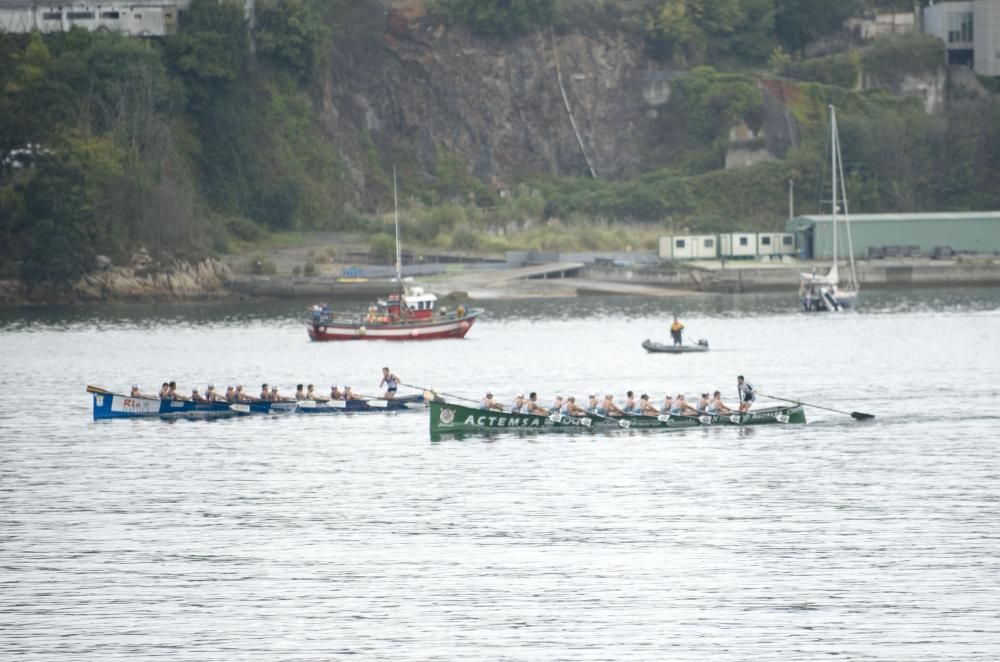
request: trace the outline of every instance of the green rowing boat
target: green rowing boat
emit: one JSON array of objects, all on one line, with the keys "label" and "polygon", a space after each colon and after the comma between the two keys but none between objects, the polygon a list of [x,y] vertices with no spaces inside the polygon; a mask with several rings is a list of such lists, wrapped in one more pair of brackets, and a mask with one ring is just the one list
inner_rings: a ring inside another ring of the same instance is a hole
[{"label": "green rowing boat", "polygon": [[500,431],[569,431],[635,429],[667,430],[717,426],[751,426],[773,424],[804,424],[806,420],[802,404],[764,408],[743,414],[690,416],[665,415],[655,416],[626,415],[620,418],[605,417],[594,414],[578,417],[556,414],[548,415],[528,414],[478,409],[447,402],[438,401],[430,403],[430,432],[432,437],[450,434],[485,433]]}]

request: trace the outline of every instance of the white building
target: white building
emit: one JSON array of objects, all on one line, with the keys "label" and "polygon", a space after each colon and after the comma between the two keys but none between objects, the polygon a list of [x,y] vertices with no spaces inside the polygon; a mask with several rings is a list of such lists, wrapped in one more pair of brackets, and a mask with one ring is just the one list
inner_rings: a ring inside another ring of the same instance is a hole
[{"label": "white building", "polygon": [[119,0],[105,0],[101,3],[76,0],[67,0],[63,3],[40,0],[0,0],[0,32],[23,33],[37,31],[44,33],[67,31],[74,26],[94,31],[103,30],[138,36],[162,36],[176,33],[179,14],[189,6],[191,0],[137,0],[130,2]]},{"label": "white building", "polygon": [[986,76],[1000,76],[1000,0],[966,0],[951,2],[942,2],[925,7],[922,14],[923,32],[940,38],[945,42],[948,64],[971,66],[978,74]]},{"label": "white building", "polygon": [[717,257],[718,248],[716,235],[678,235],[674,236],[664,236],[659,238],[659,257],[666,260],[687,259],[713,259]]}]

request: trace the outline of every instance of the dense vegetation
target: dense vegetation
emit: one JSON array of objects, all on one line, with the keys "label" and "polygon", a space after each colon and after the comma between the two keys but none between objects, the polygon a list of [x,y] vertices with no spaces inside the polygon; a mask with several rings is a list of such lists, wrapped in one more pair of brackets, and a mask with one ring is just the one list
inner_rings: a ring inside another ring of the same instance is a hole
[{"label": "dense vegetation", "polygon": [[[389,198],[392,162],[409,171],[404,180],[408,242],[459,250],[622,248],[648,245],[663,227],[703,229],[780,227],[785,214],[787,181],[795,181],[800,212],[814,212],[825,191],[826,104],[838,105],[852,206],[867,211],[997,208],[1000,202],[1000,87],[985,79],[988,97],[953,95],[947,115],[927,115],[918,101],[883,90],[856,91],[860,75],[892,89],[908,74],[934,72],[943,58],[939,41],[919,36],[879,40],[867,49],[808,59],[804,46],[830,33],[863,4],[901,8],[898,2],[793,0],[433,0],[432,9],[447,19],[469,26],[477,38],[508,39],[549,26],[565,31],[578,22],[610,22],[631,32],[664,67],[685,71],[675,79],[641,177],[612,182],[521,173],[513,197],[500,198],[492,187],[472,176],[464,159],[439,147],[432,163],[418,163],[403,138],[384,140],[364,129],[360,135],[365,183],[381,199]],[[19,276],[31,281],[68,282],[92,267],[99,252],[122,264],[137,246],[192,256],[225,251],[235,242],[254,242],[270,231],[328,229],[355,231],[372,238],[373,253],[387,252],[384,219],[347,210],[348,190],[355,180],[320,122],[321,84],[331,76],[341,41],[349,38],[354,0],[257,0],[254,32],[250,33],[238,0],[194,0],[177,35],[155,41],[77,30],[53,35],[0,35],[0,278]],[[782,101],[795,119],[800,138],[784,159],[737,170],[724,170],[729,130],[738,121],[759,129],[766,113],[762,77],[785,87]]]},{"label": "dense vegetation", "polygon": [[157,42],[75,29],[63,34],[0,35],[0,271],[1,276],[21,275],[30,280],[68,281],[91,266],[96,253],[105,253],[120,263],[138,245],[197,254],[225,249],[228,236],[254,239],[262,228],[308,227],[329,221],[327,210],[336,207],[330,185],[339,178],[333,152],[324,147],[307,89],[332,41],[332,4],[316,0],[259,0],[256,56],[251,58],[243,4],[234,0],[194,0],[177,35]]}]

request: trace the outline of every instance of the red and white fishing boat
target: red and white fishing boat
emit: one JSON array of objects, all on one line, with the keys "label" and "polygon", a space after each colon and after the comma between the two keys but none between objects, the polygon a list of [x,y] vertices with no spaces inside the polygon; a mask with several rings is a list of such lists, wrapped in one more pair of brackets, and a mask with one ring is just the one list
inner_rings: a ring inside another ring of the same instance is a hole
[{"label": "red and white fishing boat", "polygon": [[[396,247],[396,282],[401,290],[372,304],[366,313],[339,313],[331,311],[324,305],[314,306],[307,328],[310,339],[316,341],[370,340],[427,340],[445,338],[463,338],[483,311],[459,305],[453,311],[437,307],[437,297],[418,287],[406,289],[402,275],[398,211],[397,203],[395,215]],[[394,203],[396,198],[395,169],[394,171]]]},{"label": "red and white fishing boat", "polygon": [[458,306],[455,310],[437,309],[437,297],[433,294],[424,292],[422,288],[416,287],[405,293],[392,295],[371,305],[365,314],[334,313],[319,307],[314,308],[312,318],[307,328],[310,339],[314,341],[355,340],[423,340],[464,337],[482,311]]}]

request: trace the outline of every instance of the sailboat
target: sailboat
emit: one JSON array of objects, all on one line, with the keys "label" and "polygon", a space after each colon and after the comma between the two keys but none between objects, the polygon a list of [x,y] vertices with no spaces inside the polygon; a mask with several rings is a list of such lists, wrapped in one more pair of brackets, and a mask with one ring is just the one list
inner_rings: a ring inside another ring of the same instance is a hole
[{"label": "sailboat", "polygon": [[339,313],[331,311],[322,304],[314,306],[307,327],[308,336],[314,341],[359,340],[427,340],[445,338],[464,338],[482,311],[459,305],[453,310],[437,306],[437,296],[419,287],[408,288],[402,276],[401,251],[396,174],[394,167],[393,178],[394,190],[395,248],[395,281],[399,289],[383,299],[373,302],[365,313]]},{"label": "sailboat", "polygon": [[[817,274],[815,268],[809,273],[801,273],[799,293],[802,309],[807,312],[837,312],[855,307],[859,294],[859,286],[856,271],[850,226],[841,150],[835,107],[830,104],[832,201],[831,209],[832,255],[832,265],[825,275]],[[842,222],[846,231],[847,249],[849,264],[849,273],[845,279],[841,278],[839,270],[839,223]],[[841,218],[838,194],[843,204],[843,214]]]}]

